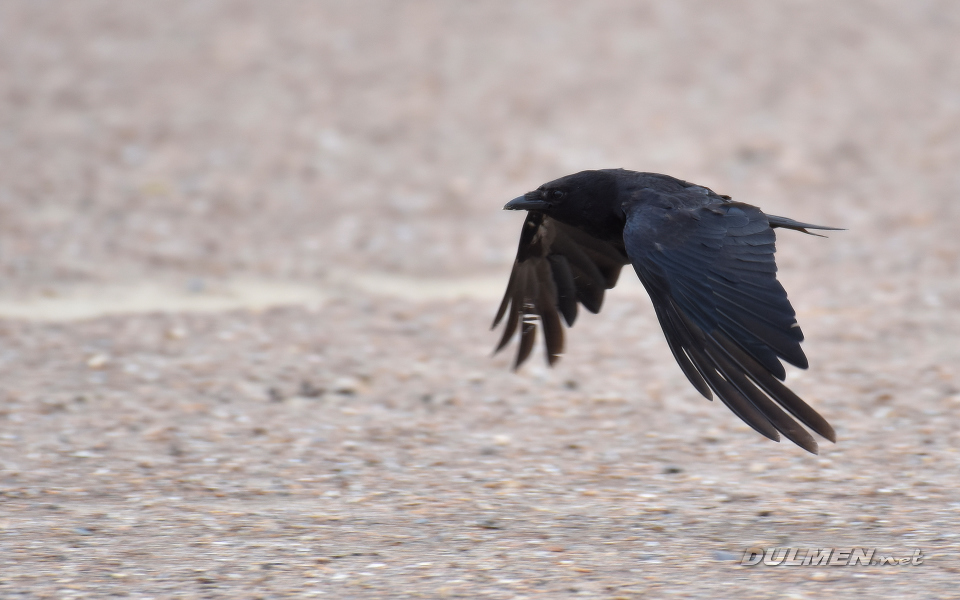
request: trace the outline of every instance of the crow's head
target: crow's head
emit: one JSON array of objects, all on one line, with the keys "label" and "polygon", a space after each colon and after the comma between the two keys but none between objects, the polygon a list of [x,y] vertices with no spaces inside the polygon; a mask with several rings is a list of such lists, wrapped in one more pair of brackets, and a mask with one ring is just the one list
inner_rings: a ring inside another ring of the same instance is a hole
[{"label": "crow's head", "polygon": [[[624,219],[618,198],[617,170],[590,170],[569,175],[542,185],[535,190],[527,193],[511,201],[504,206],[504,210],[524,210],[540,212],[566,224],[571,225],[597,235],[601,231],[609,231],[612,224],[617,223],[621,229]],[[619,228],[613,229],[619,234]]]}]

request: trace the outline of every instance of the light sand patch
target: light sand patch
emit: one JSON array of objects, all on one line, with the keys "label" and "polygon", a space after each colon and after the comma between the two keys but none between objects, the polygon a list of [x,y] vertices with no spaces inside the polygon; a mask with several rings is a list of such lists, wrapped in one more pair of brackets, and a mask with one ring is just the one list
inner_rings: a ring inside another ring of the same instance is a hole
[{"label": "light sand patch", "polygon": [[[0,296],[0,318],[53,322],[81,320],[119,314],[166,313],[205,313],[238,310],[260,310],[282,306],[318,307],[331,297],[341,295],[358,295],[372,297],[391,297],[413,302],[447,301],[466,299],[489,301],[492,306],[501,298],[507,275],[463,278],[423,278],[374,272],[355,274],[339,272],[318,283],[250,278],[235,278],[190,285],[159,281],[134,281],[70,287],[23,296]],[[633,274],[626,269],[614,293],[620,295],[645,294],[642,286]]]}]

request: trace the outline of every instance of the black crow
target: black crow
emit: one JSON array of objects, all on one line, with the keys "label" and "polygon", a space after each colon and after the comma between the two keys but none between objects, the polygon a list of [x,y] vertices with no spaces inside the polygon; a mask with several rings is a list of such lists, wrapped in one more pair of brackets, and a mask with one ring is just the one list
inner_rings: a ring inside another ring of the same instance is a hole
[{"label": "black crow", "polygon": [[784,289],[776,278],[774,228],[836,230],[763,213],[756,207],[734,201],[707,188],[664,175],[616,169],[582,171],[545,184],[505,205],[506,210],[527,210],[515,263],[493,327],[506,317],[506,326],[496,351],[501,350],[520,327],[520,340],[514,368],[518,368],[532,352],[538,320],[543,328],[547,360],[552,365],[563,352],[564,336],[561,318],[571,327],[577,316],[578,302],[594,314],[600,310],[605,290],[614,287],[622,267],[631,263],[650,297],[670,349],[689,382],[708,400],[716,394],[736,415],[764,436],[779,442],[779,432],[812,454],[818,451],[817,442],[790,415],[833,443],[836,434],[827,421],[782,383],[786,373],[780,359],[803,369],[809,365],[799,343],[804,339]]}]

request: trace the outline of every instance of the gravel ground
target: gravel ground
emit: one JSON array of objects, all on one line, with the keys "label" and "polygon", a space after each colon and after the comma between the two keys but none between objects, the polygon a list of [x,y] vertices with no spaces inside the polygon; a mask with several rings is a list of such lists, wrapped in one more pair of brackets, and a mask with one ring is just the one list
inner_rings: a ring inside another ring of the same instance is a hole
[{"label": "gravel ground", "polygon": [[[721,597],[955,597],[959,575],[960,457],[960,208],[960,6],[949,2],[486,2],[194,2],[0,2],[0,598],[131,596],[135,598],[414,597],[562,598]],[[598,315],[581,316],[559,368],[548,370],[540,356],[514,374],[507,355],[489,356],[497,335],[487,330],[508,273],[522,216],[499,211],[504,201],[557,176],[585,168],[620,167],[670,173],[795,219],[849,228],[823,239],[787,232],[778,235],[781,277],[798,312],[812,369],[789,372],[788,383],[837,427],[838,444],[822,443],[820,456],[760,438],[723,407],[699,398],[675,365],[639,283],[624,281]],[[922,566],[740,567],[741,553],[752,547],[877,548],[884,555],[925,554]]]}]

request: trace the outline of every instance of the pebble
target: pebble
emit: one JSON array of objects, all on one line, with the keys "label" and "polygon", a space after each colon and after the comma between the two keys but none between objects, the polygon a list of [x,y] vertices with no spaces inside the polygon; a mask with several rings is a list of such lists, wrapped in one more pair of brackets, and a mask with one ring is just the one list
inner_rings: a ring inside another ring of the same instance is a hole
[{"label": "pebble", "polygon": [[101,369],[105,367],[108,363],[110,361],[110,357],[105,354],[99,353],[91,356],[87,359],[86,364],[90,369]]},{"label": "pebble", "polygon": [[345,395],[356,395],[360,390],[360,383],[357,379],[349,377],[340,377],[335,380],[332,385],[331,388],[334,393]]}]

